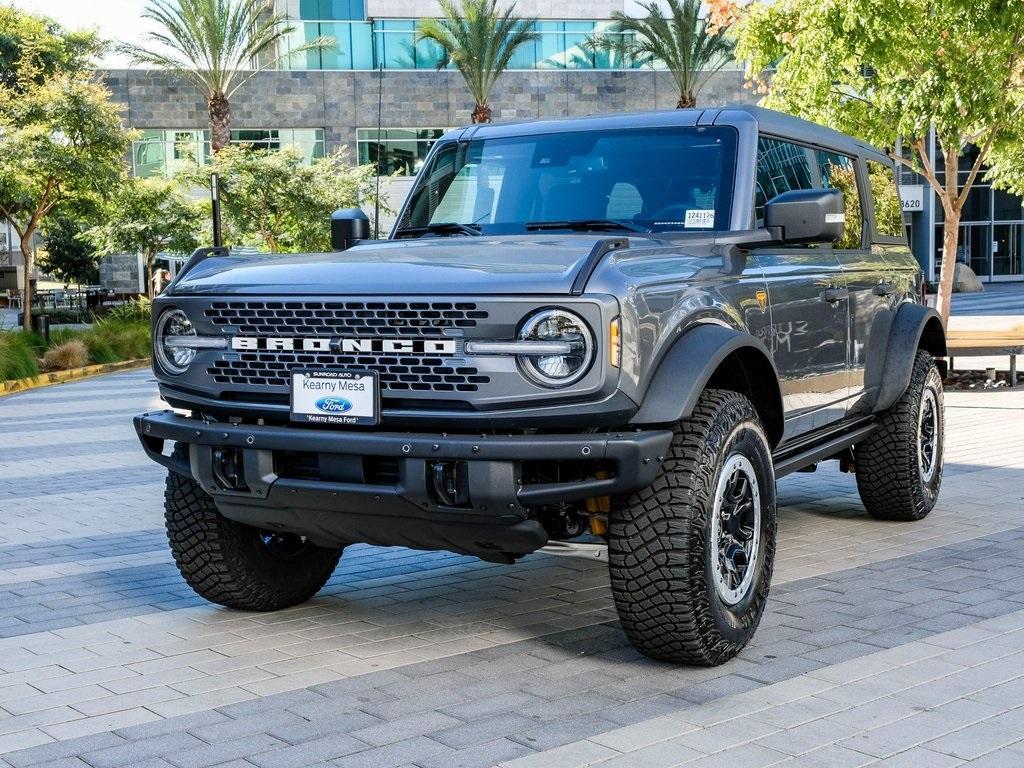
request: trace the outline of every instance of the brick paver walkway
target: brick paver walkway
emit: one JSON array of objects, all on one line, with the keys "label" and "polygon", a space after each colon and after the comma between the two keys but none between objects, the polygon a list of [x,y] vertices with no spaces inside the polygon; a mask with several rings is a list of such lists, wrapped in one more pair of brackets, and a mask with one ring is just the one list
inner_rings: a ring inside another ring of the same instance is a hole
[{"label": "brick paver walkway", "polygon": [[535,555],[510,568],[452,555],[353,546],[323,593],[306,605],[274,615],[245,614],[204,604],[183,584],[170,559],[161,528],[162,473],[138,449],[129,416],[158,404],[150,373],[136,371],[0,399],[0,766],[270,767],[311,765],[442,768],[463,766],[649,768],[678,765],[895,766],[1024,766],[1024,435],[1024,392],[949,393],[946,479],[939,507],[916,525],[879,523],[863,516],[852,478],[827,468],[781,481],[780,546],[775,588],[756,640],[737,660],[713,670],[678,667],[645,660],[628,646],[616,622],[604,569],[597,563]]}]

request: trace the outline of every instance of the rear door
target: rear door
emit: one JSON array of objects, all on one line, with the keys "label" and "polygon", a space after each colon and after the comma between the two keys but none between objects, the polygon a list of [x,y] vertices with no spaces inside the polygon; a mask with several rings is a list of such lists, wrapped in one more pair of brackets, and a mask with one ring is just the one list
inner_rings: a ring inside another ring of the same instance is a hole
[{"label": "rear door", "polygon": [[[849,323],[849,303],[841,264],[834,251],[827,247],[807,246],[803,247],[769,247],[756,249],[753,254],[765,277],[769,297],[771,325],[768,342],[779,374],[785,413],[785,439],[790,439],[838,421],[845,416],[849,385],[848,364]],[[780,193],[794,189],[811,189],[821,186],[814,149],[762,135],[759,139],[755,195],[756,216],[761,223],[765,203]]]}]

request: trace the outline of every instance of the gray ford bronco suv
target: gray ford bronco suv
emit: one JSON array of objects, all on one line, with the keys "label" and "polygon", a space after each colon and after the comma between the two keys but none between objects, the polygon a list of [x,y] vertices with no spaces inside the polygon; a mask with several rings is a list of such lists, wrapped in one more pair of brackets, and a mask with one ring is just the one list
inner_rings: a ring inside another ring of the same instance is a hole
[{"label": "gray ford bronco suv", "polygon": [[922,273],[907,247],[891,164],[881,152],[831,130],[762,109],[739,106],[462,128],[434,144],[386,241],[370,241],[363,213],[339,210],[331,224],[335,253],[243,256],[220,248],[197,251],[154,306],[154,369],[169,410],[138,415],[134,423],[147,454],[167,468],[166,524],[174,557],[187,583],[209,601],[247,610],[276,610],[306,601],[327,582],[347,545],[359,542],[458,552],[506,564],[540,549],[607,559],[612,591],[625,633],[642,652],[656,658],[711,666],[737,655],[756,630],[768,596],[776,542],[776,480],[831,459],[853,474],[867,512],[880,520],[919,521],[935,504],[942,473],[944,328],[924,302]]}]

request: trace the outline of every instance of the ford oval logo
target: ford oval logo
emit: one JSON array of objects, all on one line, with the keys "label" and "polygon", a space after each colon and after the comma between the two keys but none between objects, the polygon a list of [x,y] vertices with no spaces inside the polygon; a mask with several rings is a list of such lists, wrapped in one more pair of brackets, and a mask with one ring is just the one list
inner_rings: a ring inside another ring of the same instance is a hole
[{"label": "ford oval logo", "polygon": [[351,402],[344,398],[331,396],[318,399],[315,403],[315,407],[320,411],[327,413],[336,414],[348,412],[353,406]]}]

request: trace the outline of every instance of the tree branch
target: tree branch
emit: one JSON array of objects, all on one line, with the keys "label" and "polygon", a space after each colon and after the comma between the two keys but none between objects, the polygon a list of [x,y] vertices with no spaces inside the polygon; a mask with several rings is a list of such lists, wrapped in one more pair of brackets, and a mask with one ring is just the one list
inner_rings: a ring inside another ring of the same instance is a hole
[{"label": "tree branch", "polygon": [[997,134],[1000,128],[1000,124],[998,123],[991,127],[989,135],[984,145],[980,148],[976,159],[973,164],[967,179],[956,201],[958,207],[962,207],[966,201],[967,196],[977,177],[984,160],[985,160]]}]

